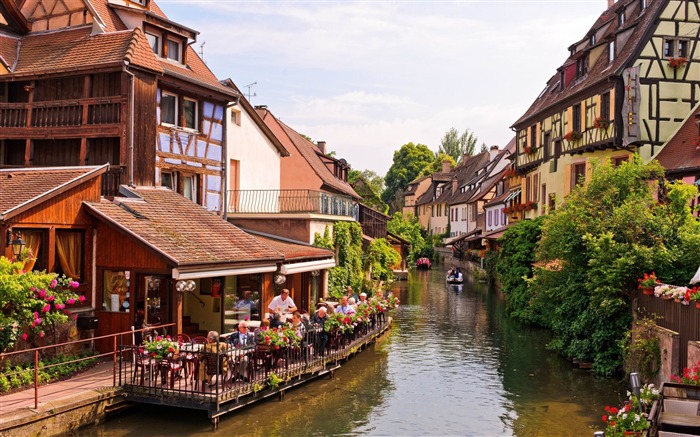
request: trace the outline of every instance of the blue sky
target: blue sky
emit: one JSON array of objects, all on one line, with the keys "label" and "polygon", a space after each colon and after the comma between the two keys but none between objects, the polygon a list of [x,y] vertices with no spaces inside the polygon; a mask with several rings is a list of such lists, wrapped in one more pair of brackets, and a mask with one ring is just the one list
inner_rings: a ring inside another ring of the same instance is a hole
[{"label": "blue sky", "polygon": [[393,152],[406,142],[422,143],[436,151],[443,134],[453,126],[461,131],[469,127],[479,138],[479,144],[504,146],[513,135],[509,127],[523,114],[567,56],[569,45],[583,38],[598,16],[607,8],[607,0],[484,1],[162,1],[157,2],[170,19],[201,32],[193,47],[198,51],[204,41],[204,60],[220,79],[230,77],[241,89],[253,82],[251,103],[266,106],[278,117],[299,132],[327,143],[327,150],[336,150],[336,156],[347,159],[355,170],[371,169],[384,176],[392,162]]}]

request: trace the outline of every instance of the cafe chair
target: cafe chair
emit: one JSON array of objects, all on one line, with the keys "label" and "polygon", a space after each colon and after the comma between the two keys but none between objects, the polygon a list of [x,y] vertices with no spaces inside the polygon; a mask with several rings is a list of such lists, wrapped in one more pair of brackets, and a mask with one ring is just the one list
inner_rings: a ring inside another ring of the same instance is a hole
[{"label": "cafe chair", "polygon": [[[227,355],[225,354],[218,355],[215,353],[207,353],[204,358],[204,363],[199,363],[205,365],[205,380],[202,384],[202,390],[204,390],[206,380],[212,380],[216,377],[215,385],[221,382],[222,389],[226,387],[226,383],[228,378],[227,359]],[[218,359],[218,367],[217,365],[217,357]],[[217,374],[217,367],[219,372]]]},{"label": "cafe chair", "polygon": [[134,365],[134,369],[132,377],[132,385],[140,373],[140,385],[144,385],[145,381],[145,375],[148,374],[149,376],[149,380],[153,380],[154,373],[155,367],[156,362],[149,357],[141,353],[140,354],[137,349],[134,354],[135,358]]}]

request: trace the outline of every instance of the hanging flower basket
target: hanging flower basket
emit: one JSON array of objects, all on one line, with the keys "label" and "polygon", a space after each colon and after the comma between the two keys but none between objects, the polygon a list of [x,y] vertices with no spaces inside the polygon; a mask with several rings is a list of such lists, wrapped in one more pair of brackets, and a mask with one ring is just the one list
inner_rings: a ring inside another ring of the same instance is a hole
[{"label": "hanging flower basket", "polygon": [[688,61],[688,59],[684,57],[676,57],[678,58],[670,57],[668,61],[668,66],[669,66],[674,69],[684,68]]},{"label": "hanging flower basket", "polygon": [[593,126],[598,129],[605,130],[609,127],[610,123],[611,123],[610,120],[600,117],[596,117],[594,121],[594,122]]}]

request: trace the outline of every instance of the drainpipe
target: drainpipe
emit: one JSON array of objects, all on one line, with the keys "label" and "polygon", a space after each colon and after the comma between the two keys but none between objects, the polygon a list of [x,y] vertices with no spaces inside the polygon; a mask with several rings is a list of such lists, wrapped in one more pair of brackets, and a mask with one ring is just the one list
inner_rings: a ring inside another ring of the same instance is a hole
[{"label": "drainpipe", "polygon": [[128,185],[133,188],[134,184],[134,114],[134,106],[135,75],[128,70],[129,61],[124,61],[124,66],[123,70],[130,78],[130,90],[129,103],[130,107],[129,112],[129,122],[130,126],[128,144],[129,142],[129,180]]}]

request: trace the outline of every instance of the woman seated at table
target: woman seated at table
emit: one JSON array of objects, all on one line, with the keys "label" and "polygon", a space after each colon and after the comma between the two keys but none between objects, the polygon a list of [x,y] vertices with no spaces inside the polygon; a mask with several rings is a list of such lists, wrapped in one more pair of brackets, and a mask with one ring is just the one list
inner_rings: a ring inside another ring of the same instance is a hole
[{"label": "woman seated at table", "polygon": [[299,312],[294,312],[292,318],[291,323],[290,323],[292,328],[294,328],[298,336],[303,338],[306,331],[306,327],[302,321],[301,313]]},{"label": "woman seated at table", "polygon": [[228,373],[227,364],[224,353],[228,350],[228,344],[224,342],[219,342],[219,335],[217,331],[209,331],[207,335],[207,342],[204,346],[203,352],[205,352],[199,359],[200,364],[199,371],[199,381],[205,381],[211,386],[213,377],[217,372],[217,353],[222,358],[218,365],[220,374],[225,375]]}]

